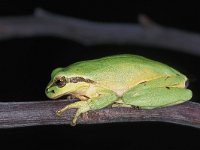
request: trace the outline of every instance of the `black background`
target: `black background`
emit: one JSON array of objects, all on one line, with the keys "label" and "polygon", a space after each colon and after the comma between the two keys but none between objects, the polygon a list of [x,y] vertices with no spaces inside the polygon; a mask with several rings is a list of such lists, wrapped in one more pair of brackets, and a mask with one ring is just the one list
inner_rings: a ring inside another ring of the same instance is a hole
[{"label": "black background", "polygon": [[[120,46],[112,45],[85,46],[75,42],[57,37],[44,36],[42,37],[16,38],[0,41],[0,77],[1,81],[0,92],[0,102],[15,101],[38,101],[47,100],[44,91],[46,84],[49,83],[51,70],[59,66],[66,66],[77,61],[95,58],[112,54],[129,53],[142,55],[162,62],[174,67],[188,76],[191,82],[189,87],[195,93],[192,101],[199,102],[200,95],[199,93],[200,85],[199,81],[200,73],[198,67],[200,63],[199,56],[192,55],[188,53],[182,53],[167,49],[152,47],[147,47],[140,45],[124,45]],[[76,127],[64,126],[47,126],[6,129],[0,130],[0,146],[6,148],[21,148],[48,149],[55,148],[59,149],[80,148],[90,148],[94,149],[101,148],[125,148],[129,149],[150,148],[168,149],[173,148],[186,148],[199,147],[200,135],[200,130],[195,128],[166,123],[150,122],[141,122],[139,123],[123,123],[96,125],[77,125]],[[136,23],[138,14],[145,14],[161,25],[172,27],[194,32],[200,32],[200,10],[197,4],[180,2],[163,2],[143,1],[128,2],[122,1],[92,1],[77,2],[67,1],[42,1],[37,0],[33,1],[0,1],[0,17],[10,16],[31,15],[36,7],[40,7],[53,13],[97,21],[104,22],[113,22]]]}]

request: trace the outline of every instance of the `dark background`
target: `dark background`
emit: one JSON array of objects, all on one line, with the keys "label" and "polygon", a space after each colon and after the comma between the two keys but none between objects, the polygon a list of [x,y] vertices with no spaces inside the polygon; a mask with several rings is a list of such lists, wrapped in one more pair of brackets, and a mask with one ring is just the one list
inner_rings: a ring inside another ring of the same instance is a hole
[{"label": "dark background", "polygon": [[[188,53],[182,53],[167,49],[152,47],[148,47],[141,45],[120,45],[122,46],[110,45],[85,46],[70,40],[54,37],[44,36],[42,37],[16,38],[0,41],[0,77],[1,81],[0,92],[0,102],[15,101],[37,101],[48,100],[44,93],[45,86],[49,83],[51,70],[59,66],[66,66],[77,61],[95,58],[112,54],[129,53],[142,55],[165,63],[177,69],[188,76],[190,80],[190,87],[194,94],[192,101],[199,102],[200,94],[199,95],[200,83],[199,79],[200,75],[199,69],[200,61],[199,56],[191,55]],[[141,122],[139,123],[123,123],[96,125],[79,125],[72,127],[68,125],[31,127],[0,130],[0,147],[11,148],[11,147],[20,148],[48,149],[55,148],[59,149],[80,148],[108,148],[112,149],[117,148],[131,149],[148,148],[170,149],[171,148],[185,148],[200,147],[199,143],[200,139],[200,130],[195,128],[166,123],[150,122]],[[141,1],[137,2],[113,1],[102,1],[96,2],[86,1],[82,2],[58,1],[42,1],[37,0],[33,1],[0,1],[0,17],[10,16],[31,15],[35,8],[39,7],[51,12],[63,15],[102,22],[113,22],[136,23],[138,14],[145,14],[151,18],[156,22],[162,25],[199,33],[200,31],[200,12],[199,5],[193,3],[175,2],[157,2]]]}]

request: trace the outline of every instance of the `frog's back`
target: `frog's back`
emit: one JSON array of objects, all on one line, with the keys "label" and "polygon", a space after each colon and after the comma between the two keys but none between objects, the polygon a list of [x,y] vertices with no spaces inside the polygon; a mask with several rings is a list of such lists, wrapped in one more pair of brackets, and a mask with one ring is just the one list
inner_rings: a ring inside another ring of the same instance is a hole
[{"label": "frog's back", "polygon": [[[175,75],[180,73],[172,68],[164,64],[146,58],[141,56],[135,55],[123,54],[121,55],[117,55],[105,57],[98,59],[93,60],[83,61],[73,64],[66,68],[66,72],[76,75],[76,74],[80,76],[86,77],[95,81],[96,81],[102,85],[106,86],[111,89],[115,90],[116,87],[118,89],[123,88],[130,88],[130,86],[133,86],[139,83],[139,82],[146,81],[156,78],[162,77],[166,75],[167,76]],[[114,85],[115,87],[112,86]]]},{"label": "frog's back", "polygon": [[65,68],[65,70],[70,72],[74,74],[75,73],[81,74],[87,76],[93,76],[94,78],[93,74],[108,74],[109,72],[116,73],[122,73],[120,72],[127,73],[122,71],[127,71],[133,73],[133,74],[141,72],[141,73],[145,73],[146,70],[153,72],[157,74],[164,74],[169,75],[178,73],[177,71],[170,67],[166,65],[156,61],[151,60],[141,56],[136,55],[124,54],[120,54],[122,55],[117,55],[105,57],[98,59],[83,61],[76,63],[73,64]]}]

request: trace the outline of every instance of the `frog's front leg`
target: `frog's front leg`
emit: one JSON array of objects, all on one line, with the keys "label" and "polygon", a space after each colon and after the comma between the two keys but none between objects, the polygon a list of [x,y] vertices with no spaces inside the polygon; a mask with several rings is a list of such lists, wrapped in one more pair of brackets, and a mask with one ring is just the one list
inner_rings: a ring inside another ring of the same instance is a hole
[{"label": "frog's front leg", "polygon": [[76,125],[76,122],[79,115],[80,117],[80,114],[86,112],[90,110],[89,106],[88,105],[88,101],[79,101],[68,105],[61,109],[56,111],[56,114],[59,116],[61,116],[62,113],[70,109],[76,108],[77,110],[75,115],[71,123],[72,126]]},{"label": "frog's front leg", "polygon": [[79,101],[68,105],[61,109],[56,112],[56,114],[60,116],[62,113],[69,109],[76,108],[77,108],[76,114],[75,115],[72,121],[71,125],[75,126],[78,118],[81,114],[86,112],[90,110],[95,110],[103,108],[111,104],[115,101],[117,100],[117,96],[113,91],[105,89],[106,90],[103,90],[99,91],[99,96],[91,98],[85,101]]},{"label": "frog's front leg", "polygon": [[191,99],[192,95],[192,93],[189,89],[185,89],[184,87],[186,82],[184,78],[176,77],[164,77],[162,78],[161,78],[145,82],[142,83],[132,88],[125,93],[124,92],[123,99],[124,103],[130,105],[138,106],[141,108],[150,109],[160,107],[168,106],[178,104]]}]

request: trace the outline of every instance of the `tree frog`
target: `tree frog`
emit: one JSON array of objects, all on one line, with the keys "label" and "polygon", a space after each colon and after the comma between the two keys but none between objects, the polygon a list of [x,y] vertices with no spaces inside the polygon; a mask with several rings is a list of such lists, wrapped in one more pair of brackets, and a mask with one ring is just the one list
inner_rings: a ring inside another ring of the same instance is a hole
[{"label": "tree frog", "polygon": [[72,121],[72,125],[76,124],[78,118],[81,114],[91,110],[96,110],[104,108],[108,106],[117,107],[129,107],[133,108],[138,107],[142,109],[151,109],[179,104],[189,100],[192,98],[192,90],[187,89],[188,83],[187,77],[169,66],[164,64],[141,56],[128,54],[123,54],[119,55],[109,56],[97,59],[78,62],[70,65],[65,68],[57,68],[52,72],[50,81],[46,88],[46,95],[51,99],[56,99],[64,95],[70,94],[78,98],[80,101],[72,103],[57,111],[57,115],[61,115],[64,111],[74,108],[78,109]]}]

